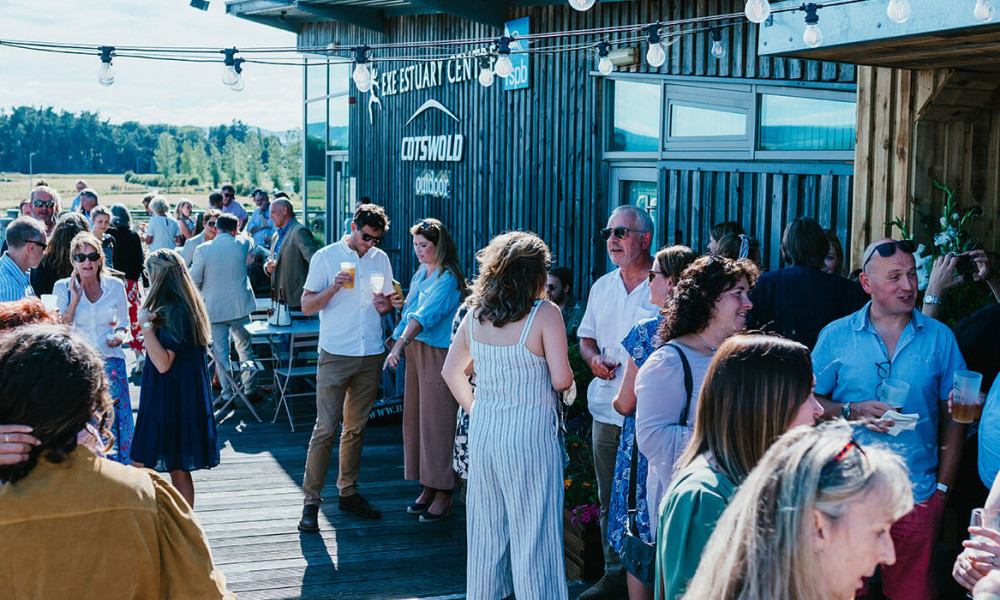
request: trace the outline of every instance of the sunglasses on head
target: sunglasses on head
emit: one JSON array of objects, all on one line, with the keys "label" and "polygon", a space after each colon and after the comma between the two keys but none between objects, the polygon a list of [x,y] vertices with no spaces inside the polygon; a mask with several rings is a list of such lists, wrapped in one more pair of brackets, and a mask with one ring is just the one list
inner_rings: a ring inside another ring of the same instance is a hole
[{"label": "sunglasses on head", "polygon": [[908,254],[913,254],[916,250],[916,244],[911,240],[902,240],[898,241],[894,240],[893,241],[882,243],[875,247],[871,253],[865,260],[862,267],[862,272],[876,253],[883,258],[889,257],[895,254],[897,248]]},{"label": "sunglasses on head", "polygon": [[618,239],[624,239],[629,232],[642,233],[647,233],[647,231],[625,227],[616,227],[612,228],[608,227],[600,230],[601,237],[606,241],[613,235]]},{"label": "sunglasses on head", "polygon": [[100,258],[100,254],[97,252],[93,252],[85,254],[81,253],[73,254],[72,259],[78,263],[82,263],[86,261],[95,262],[99,262]]},{"label": "sunglasses on head", "polygon": [[33,207],[45,207],[50,208],[54,207],[55,203],[54,201],[33,200]]},{"label": "sunglasses on head", "polygon": [[833,474],[848,455],[849,451],[853,448],[856,448],[863,460],[868,458],[863,449],[853,437],[852,437],[840,451],[830,459],[826,463],[821,470],[820,477],[821,482]]}]

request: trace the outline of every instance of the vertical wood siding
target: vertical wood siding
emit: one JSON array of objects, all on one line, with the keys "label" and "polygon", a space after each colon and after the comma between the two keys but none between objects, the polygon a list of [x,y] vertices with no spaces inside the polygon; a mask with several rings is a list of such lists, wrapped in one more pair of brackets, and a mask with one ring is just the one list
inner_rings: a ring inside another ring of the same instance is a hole
[{"label": "vertical wood siding", "polygon": [[[601,140],[603,107],[602,79],[591,74],[596,68],[594,57],[577,51],[531,57],[531,89],[503,92],[501,81],[486,89],[474,81],[384,97],[373,124],[369,123],[366,94],[351,105],[350,170],[357,179],[357,193],[384,205],[394,223],[386,243],[400,278],[405,281],[416,268],[407,227],[426,216],[438,217],[452,230],[468,273],[474,270],[474,253],[498,233],[516,228],[535,231],[551,245],[554,262],[572,267],[577,274],[576,293],[583,294],[608,265],[599,233],[612,207],[607,197],[609,166],[602,158]],[[700,159],[684,167],[659,170],[660,203],[670,208],[660,225],[670,241],[683,241],[703,250],[710,224],[731,217],[743,221],[762,242],[765,260],[772,269],[780,264],[777,246],[785,221],[800,214],[811,214],[838,230],[846,241],[850,215],[850,168],[832,174],[796,175],[796,165],[755,165],[749,169]],[[718,62],[709,53],[711,42],[707,33],[686,36],[669,48],[662,74],[840,82],[854,82],[854,66],[757,56],[755,28],[745,23],[723,29],[726,57]],[[601,2],[584,14],[563,4],[511,9],[508,19],[530,16],[532,31],[572,30],[614,24],[650,22],[743,11],[743,0]],[[442,14],[389,18],[385,35],[331,22],[307,24],[298,38],[300,46],[341,45],[500,35],[492,28]],[[461,133],[466,137],[465,157],[460,163],[416,163],[399,161],[400,140],[405,135]],[[448,200],[415,196],[412,182],[424,168],[449,171],[452,195]],[[462,119],[460,124],[430,112],[407,127],[403,126],[416,109],[430,97],[441,102]],[[642,64],[625,72],[650,72],[641,43]]]}]

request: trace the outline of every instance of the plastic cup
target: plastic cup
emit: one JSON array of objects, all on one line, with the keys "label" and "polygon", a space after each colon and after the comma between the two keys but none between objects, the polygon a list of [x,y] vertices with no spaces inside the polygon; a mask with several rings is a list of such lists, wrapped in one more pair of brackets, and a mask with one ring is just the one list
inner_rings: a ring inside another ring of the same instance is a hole
[{"label": "plastic cup", "polygon": [[[1000,532],[1000,511],[996,510],[990,510],[983,508],[974,508],[970,517],[970,527],[977,527],[989,529]],[[977,550],[968,550],[973,557],[988,561],[993,557],[990,553]],[[970,539],[983,541],[987,539],[982,536],[974,535],[970,535]]]},{"label": "plastic cup", "polygon": [[906,397],[910,388],[909,384],[902,380],[894,378],[889,378],[884,381],[882,385],[882,396],[881,401],[888,405],[897,412],[901,412]]},{"label": "plastic cup", "polygon": [[57,308],[57,296],[54,294],[42,294],[40,297],[41,302],[42,302],[46,312],[54,312]]},{"label": "plastic cup", "polygon": [[343,289],[354,289],[354,279],[356,271],[356,263],[352,262],[341,262],[340,267],[342,271],[349,273],[353,280],[342,285]]},{"label": "plastic cup", "polygon": [[384,274],[380,273],[372,273],[369,280],[372,291],[374,294],[382,293],[384,286],[385,281]]},{"label": "plastic cup", "polygon": [[980,416],[982,406],[979,401],[982,375],[973,371],[956,371],[954,377],[952,403],[952,416],[954,421],[960,423],[971,423]]}]

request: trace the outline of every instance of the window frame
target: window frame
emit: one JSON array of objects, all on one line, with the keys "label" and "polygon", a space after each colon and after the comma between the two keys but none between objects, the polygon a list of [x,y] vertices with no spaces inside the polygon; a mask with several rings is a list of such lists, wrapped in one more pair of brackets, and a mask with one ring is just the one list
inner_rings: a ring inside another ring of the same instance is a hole
[{"label": "window frame", "polygon": [[[850,101],[854,104],[855,112],[855,137],[857,129],[857,101],[856,92],[848,92],[814,88],[806,89],[783,86],[755,86],[757,89],[755,93],[755,101],[757,105],[757,115],[755,121],[755,138],[759,136],[759,132],[761,124],[760,112],[762,108],[762,95],[771,95],[788,96],[799,98],[826,100],[842,102]],[[812,160],[841,160],[854,161],[855,149],[845,150],[798,150],[784,151],[759,149],[756,139],[753,147],[754,157],[760,160],[778,160],[801,159],[805,156]]]},{"label": "window frame", "polygon": [[602,144],[604,158],[614,160],[657,159],[660,155],[660,151],[624,151],[610,150],[612,137],[614,132],[614,84],[619,81],[634,83],[654,84],[659,86],[660,100],[658,113],[660,122],[657,127],[660,138],[656,143],[660,145],[662,138],[663,105],[664,83],[661,78],[641,76],[639,77],[623,77],[605,78],[613,84],[602,89],[602,94],[606,101],[604,111],[605,122],[609,124],[604,129]]}]

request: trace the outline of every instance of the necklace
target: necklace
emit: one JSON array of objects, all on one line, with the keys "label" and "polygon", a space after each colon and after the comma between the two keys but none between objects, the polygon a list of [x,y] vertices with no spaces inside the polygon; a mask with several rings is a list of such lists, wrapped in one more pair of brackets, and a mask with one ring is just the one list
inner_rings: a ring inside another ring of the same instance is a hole
[{"label": "necklace", "polygon": [[712,354],[715,354],[717,349],[712,345],[705,340],[705,338],[698,333],[696,333],[696,336],[711,350]]}]

